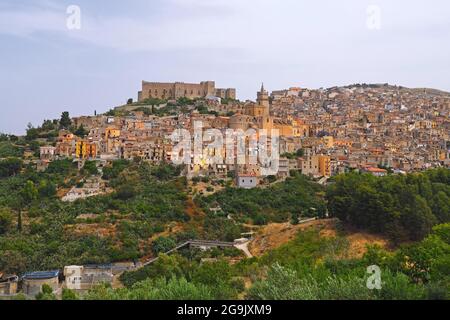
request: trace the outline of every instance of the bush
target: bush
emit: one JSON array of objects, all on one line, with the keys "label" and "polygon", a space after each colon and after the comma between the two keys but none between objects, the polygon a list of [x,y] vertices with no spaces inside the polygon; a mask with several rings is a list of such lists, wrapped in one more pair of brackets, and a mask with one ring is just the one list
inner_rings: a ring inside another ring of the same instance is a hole
[{"label": "bush", "polygon": [[164,253],[176,247],[176,243],[172,238],[164,237],[160,237],[156,239],[155,239],[152,244],[152,250],[155,255],[159,254],[160,253]]},{"label": "bush", "polygon": [[84,165],[83,170],[87,172],[87,173],[91,175],[95,175],[98,174],[98,170],[95,161],[86,161]]},{"label": "bush", "polygon": [[13,222],[13,215],[10,209],[6,208],[0,208],[0,236],[6,233],[11,229]]},{"label": "bush", "polygon": [[15,158],[6,158],[8,159],[0,160],[0,177],[9,177],[15,175],[17,175],[21,170],[23,166],[23,162],[21,159]]},{"label": "bush", "polygon": [[77,294],[72,290],[65,288],[63,288],[62,293],[62,300],[79,300],[79,298]]}]

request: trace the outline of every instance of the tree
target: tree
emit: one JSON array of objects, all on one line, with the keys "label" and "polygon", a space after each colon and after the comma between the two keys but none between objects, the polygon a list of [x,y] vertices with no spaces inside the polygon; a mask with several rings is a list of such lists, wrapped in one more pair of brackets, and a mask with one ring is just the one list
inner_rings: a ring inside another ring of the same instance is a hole
[{"label": "tree", "polygon": [[95,161],[86,161],[84,165],[83,170],[88,172],[90,175],[94,175],[98,174],[98,170]]},{"label": "tree", "polygon": [[23,201],[23,205],[25,205],[25,206],[30,204],[38,198],[38,190],[34,184],[31,180],[28,180],[25,185],[20,194]]},{"label": "tree", "polygon": [[8,232],[10,229],[12,225],[13,221],[13,216],[11,212],[8,208],[0,208],[0,236]]},{"label": "tree", "polygon": [[21,170],[23,165],[23,161],[21,159],[17,158],[6,158],[8,159],[0,160],[0,177],[9,177],[18,174]]},{"label": "tree", "polygon": [[176,243],[172,238],[166,237],[160,237],[156,239],[155,239],[152,244],[152,249],[155,254],[162,253],[166,252],[176,247]]},{"label": "tree", "polygon": [[0,158],[4,158],[13,157],[21,158],[23,155],[23,148],[13,144],[12,141],[2,141],[4,142],[0,142]]},{"label": "tree", "polygon": [[122,200],[128,200],[132,198],[136,195],[137,192],[135,186],[131,184],[127,183],[128,184],[121,185],[118,189],[116,193],[116,198]]},{"label": "tree", "polygon": [[6,273],[11,274],[19,274],[25,272],[27,268],[27,255],[19,251],[11,250],[0,250],[0,270]]},{"label": "tree", "polygon": [[88,132],[84,127],[82,123],[75,131],[74,134],[79,137],[84,138],[88,133]]},{"label": "tree", "polygon": [[154,169],[151,173],[159,179],[157,180],[168,180],[174,177],[175,177],[179,176],[181,172],[181,168],[178,166],[173,166],[169,164],[162,164]]},{"label": "tree", "polygon": [[66,111],[62,113],[60,121],[60,128],[64,129],[68,129],[71,126],[72,122],[70,117],[69,112]]},{"label": "tree", "polygon": [[65,288],[63,288],[62,293],[62,300],[79,300],[79,298],[77,294],[72,290]]},{"label": "tree", "polygon": [[51,174],[57,174],[61,175],[66,176],[70,173],[71,168],[75,167],[74,166],[73,162],[68,159],[64,159],[66,160],[56,160],[51,162],[48,167],[46,171],[46,173]]},{"label": "tree", "polygon": [[297,211],[296,211],[291,214],[291,224],[296,225],[298,225],[300,221],[300,218],[301,214]]},{"label": "tree", "polygon": [[450,197],[443,191],[439,191],[433,198],[432,205],[431,207],[434,214],[439,220],[441,223],[450,221]]},{"label": "tree", "polygon": [[410,240],[421,240],[429,233],[435,224],[448,221],[448,188],[445,170],[432,170],[427,172],[410,174],[406,176],[398,175],[391,175],[384,177],[375,177],[371,175],[354,173],[337,176],[334,183],[328,187],[327,192],[328,208],[331,216],[336,217],[348,224],[374,232],[385,234],[396,244]]},{"label": "tree", "polygon": [[55,123],[54,125],[53,121],[49,120],[44,120],[44,121],[41,127],[42,129],[43,130],[48,131],[55,130]]},{"label": "tree", "polygon": [[199,284],[194,284],[183,278],[174,278],[167,280],[163,278],[155,279],[148,279],[135,284],[131,289],[113,289],[108,285],[103,284],[96,286],[87,293],[84,297],[84,299],[91,300],[210,300],[214,298],[209,288],[209,287]]},{"label": "tree", "polygon": [[1,133],[0,134],[0,142],[10,141],[9,140],[9,136],[7,134]]},{"label": "tree", "polygon": [[39,142],[34,140],[29,143],[29,147],[31,151],[33,151],[35,157],[39,157],[40,153],[40,144]]},{"label": "tree", "polygon": [[30,206],[38,197],[39,192],[32,181],[28,180],[25,185],[23,189],[21,190],[19,194],[19,198],[17,200],[15,205],[18,212],[18,223],[17,228],[20,233],[22,230],[22,210],[25,208]]},{"label": "tree", "polygon": [[29,123],[27,127],[26,134],[26,140],[30,141],[33,140],[37,139],[39,134],[39,131],[36,127],[35,129],[31,123]]},{"label": "tree", "polygon": [[127,105],[129,105],[133,104],[133,99],[131,98],[130,97],[127,101]]},{"label": "tree", "polygon": [[420,240],[422,239],[431,232],[433,226],[437,224],[437,219],[432,213],[430,208],[429,208],[425,199],[418,195],[415,196],[413,201],[409,202],[405,207],[404,216],[403,214],[404,225],[406,225],[410,231],[410,238],[414,240]]},{"label": "tree", "polygon": [[38,191],[40,196],[43,197],[52,197],[56,195],[56,186],[53,182],[46,180],[41,180],[39,184]]},{"label": "tree", "polygon": [[56,300],[56,296],[53,293],[53,289],[47,284],[43,284],[42,287],[41,292],[36,295],[36,299],[39,300]]}]

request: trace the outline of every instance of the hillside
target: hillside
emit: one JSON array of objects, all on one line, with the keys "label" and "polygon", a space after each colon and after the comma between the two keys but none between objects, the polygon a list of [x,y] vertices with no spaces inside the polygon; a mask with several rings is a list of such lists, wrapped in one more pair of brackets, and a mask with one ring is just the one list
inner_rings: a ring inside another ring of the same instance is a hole
[{"label": "hillside", "polygon": [[313,229],[320,229],[320,236],[331,238],[341,235],[349,242],[349,255],[345,258],[361,258],[367,251],[367,246],[377,245],[383,248],[389,248],[389,240],[385,237],[360,231],[347,227],[342,226],[337,219],[329,219],[327,220],[318,220],[297,225],[293,225],[290,223],[271,223],[258,229],[254,238],[250,243],[249,248],[253,256],[260,257],[270,250],[275,249],[287,243],[295,238],[298,232]]}]

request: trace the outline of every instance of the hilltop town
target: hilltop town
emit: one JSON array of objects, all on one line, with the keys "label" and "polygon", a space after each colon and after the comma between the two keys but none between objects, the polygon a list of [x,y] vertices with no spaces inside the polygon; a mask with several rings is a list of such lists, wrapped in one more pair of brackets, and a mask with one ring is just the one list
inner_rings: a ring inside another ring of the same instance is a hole
[{"label": "hilltop town", "polygon": [[[384,175],[389,170],[404,173],[432,168],[449,166],[450,130],[450,94],[431,89],[411,89],[388,85],[355,85],[314,90],[297,88],[267,92],[263,85],[257,93],[257,101],[236,101],[236,89],[215,89],[214,82],[203,82],[199,84],[166,84],[143,82],[138,101],[134,103],[130,99],[127,105],[118,107],[103,115],[75,117],[71,128],[82,129],[83,136],[77,136],[75,131],[61,130],[52,145],[40,147],[41,158],[36,165],[44,170],[52,160],[60,158],[93,159],[102,162],[118,159],[132,159],[136,157],[152,163],[171,162],[174,142],[169,138],[175,129],[186,129],[193,133],[195,121],[201,122],[204,129],[214,128],[225,133],[226,129],[240,130],[257,129],[278,130],[280,138],[279,147],[280,160],[278,177],[287,177],[291,170],[298,170],[306,175],[318,178],[331,176],[353,170],[370,172],[376,175]],[[211,176],[226,177],[231,171],[243,176],[251,175],[260,180],[261,174],[258,166],[245,165],[236,167],[234,163],[224,164],[209,164],[195,163],[184,167],[186,177]],[[220,152],[226,158],[225,146]],[[203,149],[207,148],[208,142],[204,141]]]},{"label": "hilltop town", "polygon": [[[326,281],[311,279],[308,287],[317,286],[312,299],[335,299],[337,294],[326,289],[351,274],[358,274],[369,260],[385,265],[390,275],[386,291],[369,292],[356,275],[350,283],[354,287],[346,292],[344,284],[335,290],[347,298],[410,298],[408,289],[417,298],[446,296],[445,268],[448,255],[449,202],[450,130],[450,94],[432,89],[412,89],[384,84],[360,84],[324,89],[291,88],[269,92],[263,83],[257,91],[255,101],[238,101],[236,88],[219,89],[212,80],[198,84],[143,82],[136,101],[130,99],[102,114],[74,117],[63,111],[60,119],[47,120],[40,126],[29,125],[25,137],[1,134],[0,139],[0,298],[13,299],[20,292],[28,299],[153,299],[173,296],[164,290],[189,286],[186,298],[207,299],[285,299],[293,296],[271,296],[273,278],[286,273],[281,264],[309,275],[320,269],[329,275]],[[405,277],[411,281],[404,293],[394,289]],[[422,250],[427,250],[434,262],[420,260]],[[400,246],[405,243],[415,243],[406,254]],[[302,260],[302,270],[295,269]],[[259,156],[268,150],[267,158]]]}]

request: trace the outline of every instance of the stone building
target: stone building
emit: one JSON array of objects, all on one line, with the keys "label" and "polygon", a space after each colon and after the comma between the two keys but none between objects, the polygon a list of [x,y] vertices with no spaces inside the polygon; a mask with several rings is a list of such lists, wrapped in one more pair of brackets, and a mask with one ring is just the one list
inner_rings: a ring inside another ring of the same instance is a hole
[{"label": "stone building", "polygon": [[19,278],[15,275],[2,275],[0,272],[0,296],[8,296],[15,295],[17,292],[18,282]]},{"label": "stone building", "polygon": [[95,285],[102,283],[112,284],[113,280],[112,265],[88,265],[84,266],[66,266],[64,269],[65,283],[65,287],[72,290],[80,290],[85,291],[91,289]]},{"label": "stone building", "polygon": [[41,146],[40,149],[40,159],[43,160],[53,160],[55,156],[56,148],[52,146]]},{"label": "stone building", "polygon": [[85,159],[90,158],[92,159],[97,157],[97,144],[91,141],[83,140],[78,140],[76,143],[76,149],[75,153],[77,158],[81,159]]},{"label": "stone building", "polygon": [[236,90],[232,88],[223,89],[215,87],[215,81],[204,81],[197,84],[179,82],[171,83],[150,82],[142,81],[142,90],[138,92],[138,101],[141,102],[149,98],[169,99],[188,98],[192,99],[197,98],[205,98],[209,96],[214,96],[222,98],[236,99]]},{"label": "stone building", "polygon": [[59,290],[59,271],[42,271],[44,272],[37,271],[39,272],[33,272],[25,274],[22,278],[22,286],[23,292],[27,295],[32,296],[36,295],[42,291],[42,286],[45,284],[51,287],[54,293]]},{"label": "stone building", "polygon": [[258,183],[258,178],[256,175],[244,174],[238,174],[236,177],[236,185],[240,188],[247,189],[251,189],[257,187]]}]

